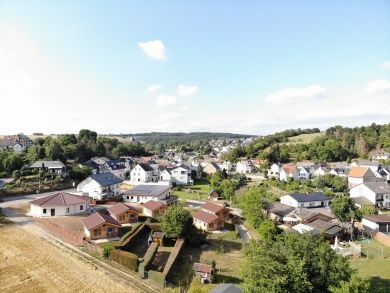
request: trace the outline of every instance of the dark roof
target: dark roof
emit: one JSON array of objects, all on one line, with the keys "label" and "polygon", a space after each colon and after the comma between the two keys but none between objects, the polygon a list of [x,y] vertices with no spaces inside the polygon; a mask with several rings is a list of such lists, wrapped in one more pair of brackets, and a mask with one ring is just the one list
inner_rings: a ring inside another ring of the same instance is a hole
[{"label": "dark roof", "polygon": [[171,189],[171,185],[160,185],[144,184],[140,184],[142,185],[137,185],[137,186],[124,192],[124,195],[140,196],[144,196],[157,197],[164,193],[165,193]]},{"label": "dark roof", "polygon": [[219,217],[214,214],[209,213],[202,210],[198,210],[193,217],[195,219],[197,219],[203,222],[208,224],[213,222],[219,219]]},{"label": "dark roof", "polygon": [[125,167],[125,160],[123,159],[116,159],[114,160],[110,160],[105,163],[111,170],[115,170],[124,169]]},{"label": "dark roof", "polygon": [[330,215],[323,213],[314,209],[302,208],[297,208],[294,214],[303,220],[309,220],[315,216],[321,214],[330,219],[334,219]]},{"label": "dark roof", "polygon": [[209,292],[212,293],[242,293],[243,291],[239,288],[232,284],[219,284],[218,286],[211,291]]},{"label": "dark roof", "polygon": [[121,227],[120,223],[119,223],[112,217],[108,215],[102,214],[98,212],[96,212],[87,217],[88,218],[82,219],[82,220],[85,226],[88,230],[91,230],[102,225],[103,224],[107,224],[115,226]]},{"label": "dark roof", "polygon": [[164,207],[166,206],[162,203],[158,201],[155,201],[151,200],[149,201],[144,203],[143,206],[145,208],[149,210],[154,211],[159,209],[163,207]]},{"label": "dark roof", "polygon": [[300,202],[320,201],[325,201],[330,199],[322,193],[320,192],[314,192],[316,193],[308,194],[294,193],[289,195],[297,201]]},{"label": "dark roof", "polygon": [[30,204],[36,205],[39,206],[63,206],[79,204],[86,203],[89,201],[80,196],[67,193],[55,193],[57,194],[47,196],[42,198],[40,198],[30,202]]},{"label": "dark roof", "polygon": [[193,268],[195,271],[205,273],[211,273],[212,271],[212,266],[207,264],[199,263],[194,263]]},{"label": "dark roof", "polygon": [[281,217],[283,217],[287,215],[292,212],[295,208],[281,203],[279,202],[274,202],[269,204],[268,204],[265,209],[265,210],[269,212],[277,215]]},{"label": "dark roof", "polygon": [[148,172],[149,171],[153,171],[153,168],[148,164],[144,163],[140,163],[138,164],[144,171]]},{"label": "dark roof", "polygon": [[372,222],[379,223],[390,223],[390,215],[388,214],[384,214],[380,215],[366,215],[362,217]]},{"label": "dark roof", "polygon": [[102,186],[107,186],[121,183],[123,180],[113,174],[109,172],[105,173],[102,173],[90,175],[91,178],[97,182]]},{"label": "dark roof", "polygon": [[314,228],[322,232],[324,232],[330,235],[332,235],[336,234],[342,230],[342,228],[336,224],[319,219],[316,220],[307,224],[307,226]]},{"label": "dark roof", "polygon": [[121,215],[123,213],[129,211],[127,210],[131,210],[138,213],[138,209],[137,211],[135,208],[122,203],[117,203],[107,209],[110,213],[116,216]]}]

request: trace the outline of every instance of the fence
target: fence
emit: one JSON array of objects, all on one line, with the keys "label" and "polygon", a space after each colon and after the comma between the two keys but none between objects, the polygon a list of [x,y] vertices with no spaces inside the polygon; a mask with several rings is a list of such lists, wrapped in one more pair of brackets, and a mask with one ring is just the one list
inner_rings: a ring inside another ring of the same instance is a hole
[{"label": "fence", "polygon": [[85,240],[84,242],[83,237],[81,237],[70,232],[56,225],[55,224],[43,219],[37,218],[36,220],[39,225],[44,226],[44,227],[64,241],[67,241],[74,245],[79,246],[85,245]]}]

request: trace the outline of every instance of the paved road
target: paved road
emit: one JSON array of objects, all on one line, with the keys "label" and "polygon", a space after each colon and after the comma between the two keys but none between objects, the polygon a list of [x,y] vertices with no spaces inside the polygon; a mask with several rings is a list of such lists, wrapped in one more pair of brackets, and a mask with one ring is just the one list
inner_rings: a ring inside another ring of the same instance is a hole
[{"label": "paved road", "polygon": [[14,205],[26,203],[39,198],[50,195],[60,192],[74,192],[77,190],[73,189],[67,189],[69,190],[56,191],[43,193],[36,194],[36,193],[33,194],[29,194],[20,196],[4,197],[4,202],[0,203],[0,207],[10,207]]},{"label": "paved road", "polygon": [[240,235],[240,238],[245,242],[247,242],[252,238],[246,228],[242,225],[240,225],[236,224],[235,226],[237,229]]}]

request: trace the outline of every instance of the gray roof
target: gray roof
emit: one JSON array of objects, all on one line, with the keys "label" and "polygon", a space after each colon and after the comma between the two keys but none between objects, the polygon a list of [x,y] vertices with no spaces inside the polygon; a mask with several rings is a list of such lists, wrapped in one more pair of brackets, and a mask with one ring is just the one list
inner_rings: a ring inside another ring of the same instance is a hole
[{"label": "gray roof", "polygon": [[97,182],[102,186],[107,186],[121,183],[123,180],[119,178],[113,174],[109,172],[105,173],[102,173],[90,175],[90,179],[91,178]]},{"label": "gray roof", "polygon": [[264,209],[271,213],[278,215],[278,216],[283,217],[287,215],[292,212],[295,208],[281,203],[279,202],[275,202],[268,204],[266,208]]},{"label": "gray roof", "polygon": [[138,165],[145,171],[147,172],[155,170],[148,164],[144,163],[139,163]]},{"label": "gray roof", "polygon": [[314,192],[316,193],[306,194],[297,193],[289,194],[289,195],[297,201],[300,202],[320,201],[325,201],[330,199],[322,193],[320,192]]},{"label": "gray roof", "polygon": [[242,293],[243,291],[239,288],[232,284],[221,284],[219,285],[211,291],[209,292],[212,293]]},{"label": "gray roof", "polygon": [[367,182],[361,183],[366,186],[371,190],[377,194],[385,194],[390,193],[390,185],[384,181],[374,181],[370,182]]},{"label": "gray roof", "polygon": [[330,235],[332,235],[336,234],[342,230],[343,229],[339,226],[333,223],[324,221],[325,220],[318,219],[314,221],[307,224],[307,226],[314,228],[322,232],[324,232]]},{"label": "gray roof", "polygon": [[56,161],[37,161],[30,166],[30,168],[42,168],[42,164],[43,164],[45,168],[54,169],[60,169],[66,166],[60,161],[58,160]]},{"label": "gray roof", "polygon": [[352,198],[355,203],[361,206],[364,205],[374,205],[374,203],[373,203],[365,197],[361,196],[359,197],[354,197]]},{"label": "gray roof", "polygon": [[157,197],[171,189],[171,186],[167,185],[158,185],[146,184],[142,184],[124,192],[124,196],[130,195],[135,196],[142,196]]}]

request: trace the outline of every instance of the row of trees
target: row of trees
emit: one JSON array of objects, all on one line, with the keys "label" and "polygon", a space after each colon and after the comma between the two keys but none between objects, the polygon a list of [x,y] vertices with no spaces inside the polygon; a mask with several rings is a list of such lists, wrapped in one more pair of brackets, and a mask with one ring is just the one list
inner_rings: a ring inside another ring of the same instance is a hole
[{"label": "row of trees", "polygon": [[210,187],[217,191],[221,197],[221,198],[229,200],[235,195],[235,191],[246,184],[246,178],[244,175],[236,174],[230,177],[225,170],[220,170],[210,176],[209,177]]}]

